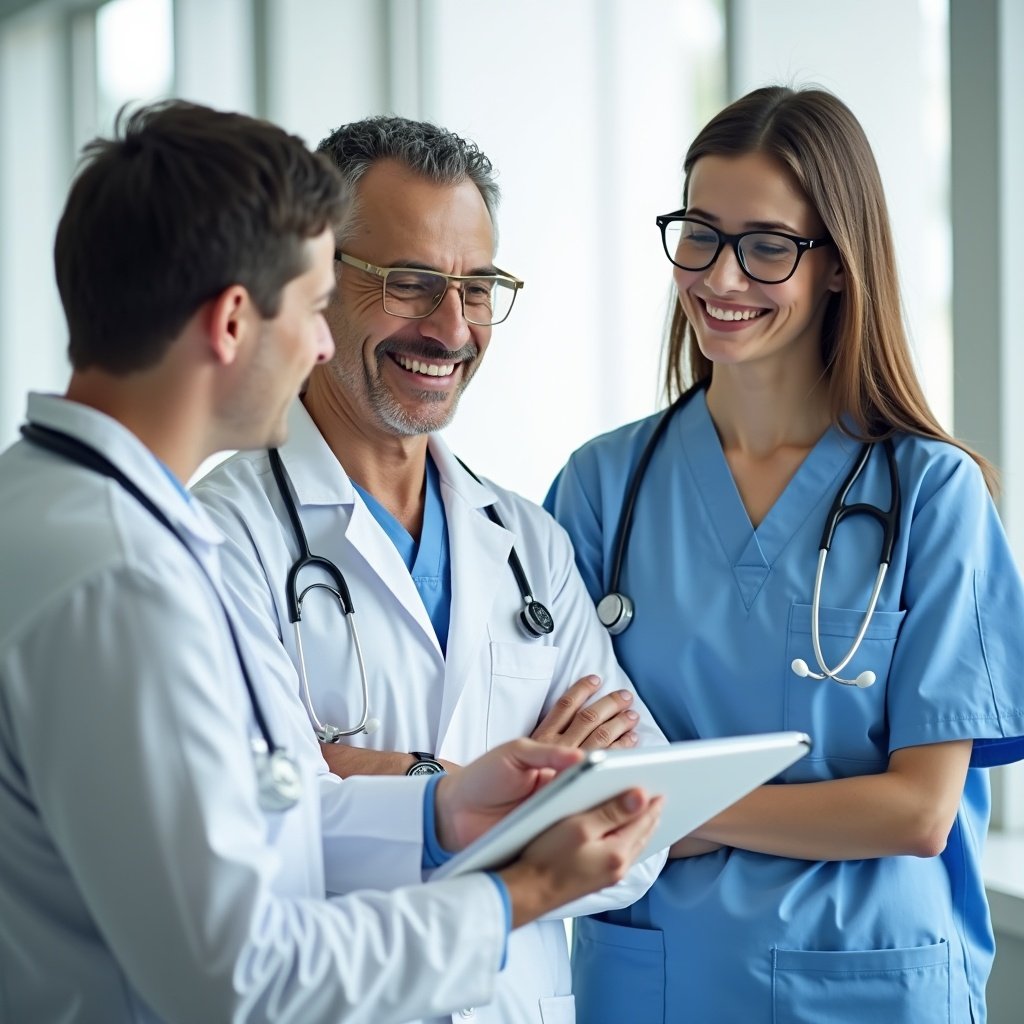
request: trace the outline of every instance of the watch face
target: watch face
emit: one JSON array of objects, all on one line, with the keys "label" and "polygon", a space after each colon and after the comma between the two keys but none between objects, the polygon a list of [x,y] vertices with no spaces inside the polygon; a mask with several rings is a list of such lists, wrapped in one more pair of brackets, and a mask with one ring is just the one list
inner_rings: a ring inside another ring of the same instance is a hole
[{"label": "watch face", "polygon": [[444,771],[443,765],[434,760],[424,760],[418,761],[407,770],[406,774],[411,776],[422,775],[431,775],[440,773]]}]

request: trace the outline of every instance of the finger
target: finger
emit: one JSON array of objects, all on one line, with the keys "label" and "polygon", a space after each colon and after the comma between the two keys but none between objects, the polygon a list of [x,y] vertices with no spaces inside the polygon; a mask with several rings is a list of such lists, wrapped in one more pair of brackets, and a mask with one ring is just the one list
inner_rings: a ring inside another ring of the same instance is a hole
[{"label": "finger", "polygon": [[523,738],[506,744],[507,755],[515,766],[521,769],[552,769],[555,774],[582,760],[584,756],[582,751],[573,747]]},{"label": "finger", "polygon": [[626,733],[614,742],[610,744],[608,749],[633,749],[639,742],[639,736],[634,730]]},{"label": "finger", "polygon": [[582,817],[602,835],[607,835],[638,819],[649,807],[650,799],[643,789],[633,788],[623,792],[585,813]]},{"label": "finger", "polygon": [[577,713],[593,696],[600,684],[600,679],[593,675],[588,675],[573,683],[559,699],[533,732],[532,737],[539,740],[558,737],[573,720]]},{"label": "finger", "polygon": [[[596,726],[590,734],[579,744],[584,749],[605,749],[614,745],[629,747],[633,746],[636,741],[634,730],[639,720],[639,715],[631,710],[621,711],[613,717]],[[618,741],[631,734],[634,739],[618,745]]]},{"label": "finger", "polygon": [[575,715],[572,721],[563,731],[563,739],[571,745],[582,746],[596,730],[616,716],[629,708],[634,697],[629,690],[618,690],[604,696],[580,709]]}]

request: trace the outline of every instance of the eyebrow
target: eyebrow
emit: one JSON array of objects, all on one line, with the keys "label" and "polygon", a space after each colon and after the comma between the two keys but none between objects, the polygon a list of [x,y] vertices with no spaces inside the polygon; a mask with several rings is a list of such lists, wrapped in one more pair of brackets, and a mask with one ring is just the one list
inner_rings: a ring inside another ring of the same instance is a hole
[{"label": "eyebrow", "polygon": [[[747,221],[743,230],[778,232],[800,236],[801,234],[790,225],[783,222],[771,221]],[[699,208],[687,208],[686,216],[693,216],[717,224],[721,224],[721,219],[715,215]]]}]

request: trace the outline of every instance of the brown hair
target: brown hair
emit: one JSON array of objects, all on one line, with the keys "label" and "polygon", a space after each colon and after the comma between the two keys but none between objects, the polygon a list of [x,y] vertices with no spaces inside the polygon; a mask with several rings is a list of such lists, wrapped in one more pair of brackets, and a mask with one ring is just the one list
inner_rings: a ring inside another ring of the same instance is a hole
[{"label": "brown hair", "polygon": [[[998,489],[996,470],[987,460],[945,432],[928,406],[915,371],[904,325],[892,236],[881,180],[869,143],[856,117],[838,98],[823,90],[768,87],[753,91],[725,108],[700,131],[685,157],[684,207],[694,164],[703,156],[741,156],[755,151],[772,157],[791,172],[832,237],[844,271],[845,288],[830,298],[822,327],[822,350],[833,424],[846,431],[842,418],[852,418],[855,436],[862,440],[880,439],[901,431],[952,443],[970,455],[979,465],[990,491]],[[701,353],[687,318],[677,303],[668,332],[665,389],[670,400],[692,384],[710,378],[713,364]]]},{"label": "brown hair", "polygon": [[278,315],[283,286],[308,269],[307,240],[340,224],[347,207],[345,186],[327,158],[311,153],[300,139],[267,122],[179,101],[169,101],[118,115],[114,139],[95,138],[83,151],[83,166],[71,189],[56,235],[54,257],[57,282],[69,329],[69,356],[74,369],[99,368],[121,375],[156,365],[197,308],[233,284],[244,285],[264,318]]}]

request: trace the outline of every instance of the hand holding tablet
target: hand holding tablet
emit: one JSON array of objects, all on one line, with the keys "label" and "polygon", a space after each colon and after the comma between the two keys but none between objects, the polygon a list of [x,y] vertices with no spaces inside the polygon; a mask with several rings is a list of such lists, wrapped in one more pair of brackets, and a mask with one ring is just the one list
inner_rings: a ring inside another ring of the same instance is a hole
[{"label": "hand holding tablet", "polygon": [[810,748],[810,738],[796,731],[737,737],[686,741],[642,750],[605,750],[589,752],[581,762],[567,769],[483,835],[435,871],[433,878],[455,877],[467,872],[500,868],[514,860],[528,844],[559,821],[607,801],[624,790],[639,788],[651,795],[664,797],[660,820],[644,846],[641,858],[668,846],[803,756]]}]

